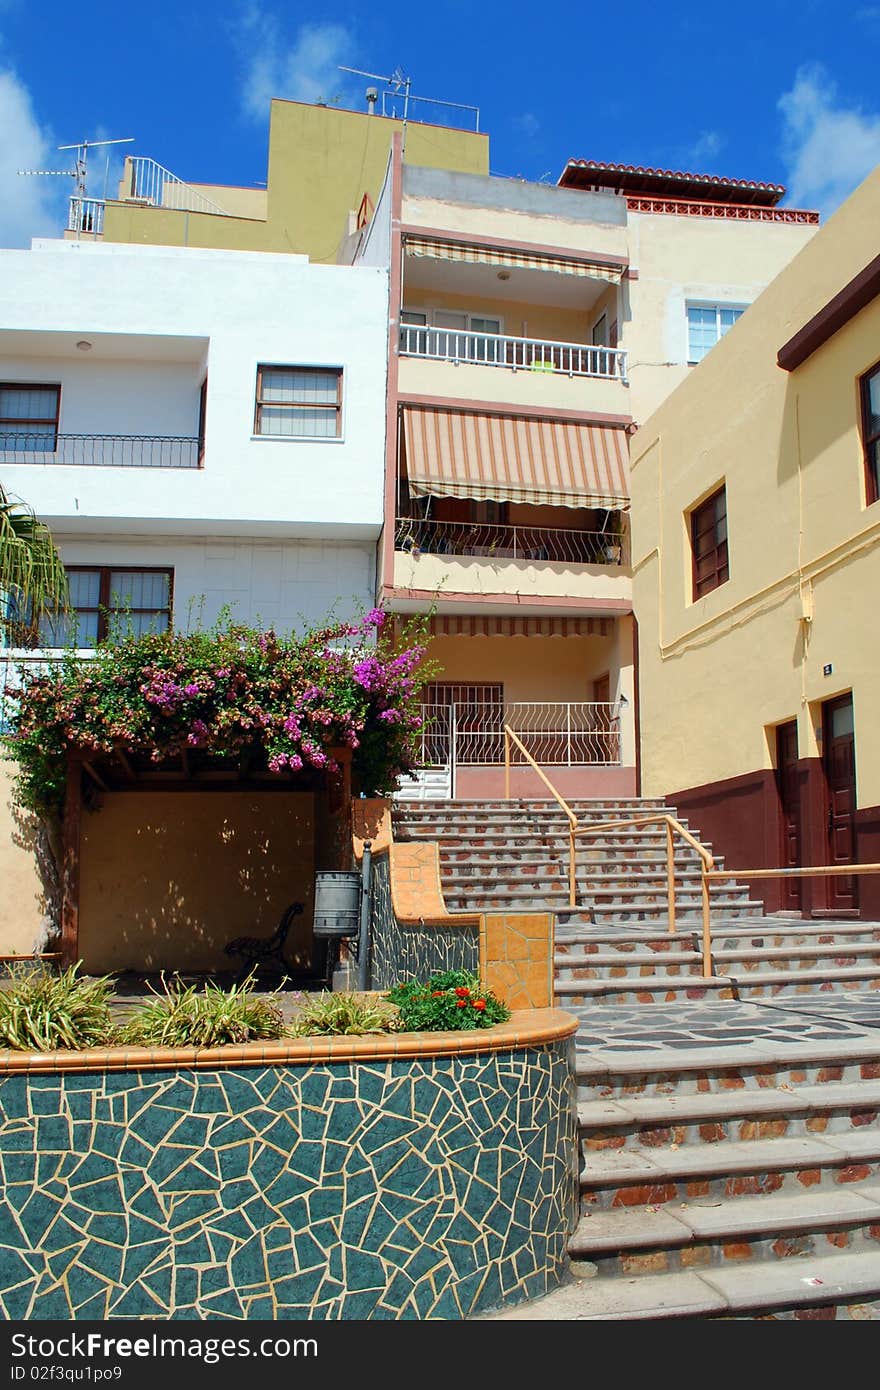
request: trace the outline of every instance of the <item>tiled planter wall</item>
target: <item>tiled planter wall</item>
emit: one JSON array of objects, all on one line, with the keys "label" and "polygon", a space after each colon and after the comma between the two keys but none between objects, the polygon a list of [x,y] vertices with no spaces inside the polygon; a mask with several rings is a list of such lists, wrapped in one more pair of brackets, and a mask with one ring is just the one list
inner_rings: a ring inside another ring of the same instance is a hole
[{"label": "tiled planter wall", "polygon": [[226,1066],[213,1054],[104,1055],[102,1071],[86,1053],[63,1060],[6,1058],[0,1081],[0,1158],[6,1200],[0,1210],[0,1310],[6,1319],[198,1318],[203,1319],[461,1319],[487,1308],[542,1294],[560,1281],[575,1204],[575,1133],[570,1046],[574,1020],[555,1010],[519,1014],[475,1043],[475,1034],[320,1040],[232,1049]]},{"label": "tiled planter wall", "polygon": [[371,988],[379,990],[388,989],[402,980],[411,979],[427,980],[434,973],[460,968],[479,974],[479,925],[425,925],[401,924],[395,915],[391,898],[389,859],[388,854],[375,857],[372,867],[371,952],[370,956]]}]

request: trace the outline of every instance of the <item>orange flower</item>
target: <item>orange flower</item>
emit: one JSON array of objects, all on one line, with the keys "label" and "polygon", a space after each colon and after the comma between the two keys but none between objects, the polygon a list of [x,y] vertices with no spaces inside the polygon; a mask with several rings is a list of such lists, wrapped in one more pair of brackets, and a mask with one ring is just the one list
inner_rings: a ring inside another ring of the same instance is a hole
[{"label": "orange flower", "polygon": [[472,1002],[472,1007],[477,1010],[481,1011],[485,1010],[486,1006],[486,1001],[483,999],[478,999],[473,1001]]},{"label": "orange flower", "polygon": [[459,998],[463,998],[469,995],[471,993],[467,987],[458,987],[455,989],[455,993]]}]

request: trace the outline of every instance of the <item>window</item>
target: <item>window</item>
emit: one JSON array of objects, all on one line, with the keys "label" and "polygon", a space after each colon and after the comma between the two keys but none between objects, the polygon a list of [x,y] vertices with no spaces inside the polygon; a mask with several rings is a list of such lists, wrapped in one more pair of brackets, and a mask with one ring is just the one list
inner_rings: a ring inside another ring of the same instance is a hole
[{"label": "window", "polygon": [[865,455],[866,477],[866,500],[868,505],[877,502],[880,497],[880,364],[861,379],[862,397],[862,426]]},{"label": "window", "polygon": [[60,402],[60,385],[20,383],[0,383],[0,451],[52,452],[56,451]]},{"label": "window", "polygon": [[164,631],[170,626],[173,570],[68,566],[70,613],[41,619],[36,645],[49,647],[66,646],[72,643],[81,648],[90,648],[114,631],[139,636],[151,631]]},{"label": "window", "polygon": [[199,399],[198,434],[198,460],[200,465],[204,458],[207,402],[208,379],[206,375],[200,388]]},{"label": "window", "polygon": [[726,501],[726,490],[724,486],[691,512],[691,526],[693,593],[694,600],[725,583],[729,579]]},{"label": "window", "polygon": [[744,308],[717,304],[688,304],[687,309],[688,337],[688,364],[698,363],[729,329],[744,312]]},{"label": "window", "polygon": [[255,434],[276,437],[325,438],[341,437],[342,369],[260,365],[257,371]]},{"label": "window", "polygon": [[604,312],[593,325],[591,337],[593,346],[608,347],[608,331],[607,316]]}]

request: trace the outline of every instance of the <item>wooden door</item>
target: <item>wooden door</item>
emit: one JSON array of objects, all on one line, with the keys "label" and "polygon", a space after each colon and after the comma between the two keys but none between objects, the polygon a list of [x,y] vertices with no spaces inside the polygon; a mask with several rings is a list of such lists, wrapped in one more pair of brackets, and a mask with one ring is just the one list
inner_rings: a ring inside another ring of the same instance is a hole
[{"label": "wooden door", "polygon": [[[798,751],[797,721],[793,720],[777,728],[777,788],[779,797],[781,829],[780,868],[796,868],[801,866],[800,790],[797,767]],[[800,911],[802,906],[801,879],[794,877],[781,880],[782,885],[780,905],[783,910]]]},{"label": "wooden door", "polygon": [[[826,786],[827,863],[832,864],[850,864],[855,862],[855,828],[854,823],[856,803],[854,721],[851,694],[824,703],[823,709],[823,763]],[[854,875],[829,878],[827,906],[832,910],[851,910],[858,906],[857,880]]]}]

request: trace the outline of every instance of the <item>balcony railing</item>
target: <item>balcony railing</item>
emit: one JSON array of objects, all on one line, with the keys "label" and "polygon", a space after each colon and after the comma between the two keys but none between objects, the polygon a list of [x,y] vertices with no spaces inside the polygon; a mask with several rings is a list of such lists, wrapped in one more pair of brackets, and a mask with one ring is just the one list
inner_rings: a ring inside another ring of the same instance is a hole
[{"label": "balcony railing", "polygon": [[416,555],[422,553],[564,563],[612,565],[620,566],[628,563],[628,549],[625,536],[577,529],[528,527],[475,523],[452,523],[434,520],[397,518],[395,534],[395,549]]},{"label": "balcony railing", "polygon": [[180,436],[94,435],[26,432],[7,430],[0,431],[0,462],[6,464],[192,469],[199,468],[203,442],[198,437]]},{"label": "balcony railing", "polygon": [[400,325],[400,355],[463,363],[582,377],[614,379],[628,385],[626,352],[615,348],[412,325]]},{"label": "balcony railing", "polygon": [[80,233],[103,235],[103,230],[105,204],[102,199],[86,198],[74,195],[69,198],[68,230]]},{"label": "balcony railing", "polygon": [[[419,766],[426,768],[503,764],[505,755],[504,724],[515,730],[525,749],[539,764],[556,766],[619,765],[621,761],[620,706],[613,702],[530,702],[492,703],[460,702],[451,704],[425,704],[421,711],[425,723],[420,736]],[[525,763],[525,757],[514,748],[511,761]]]},{"label": "balcony railing", "polygon": [[198,189],[187,184],[151,157],[126,157],[120,195],[125,200],[169,209],[229,216],[227,212]]}]

